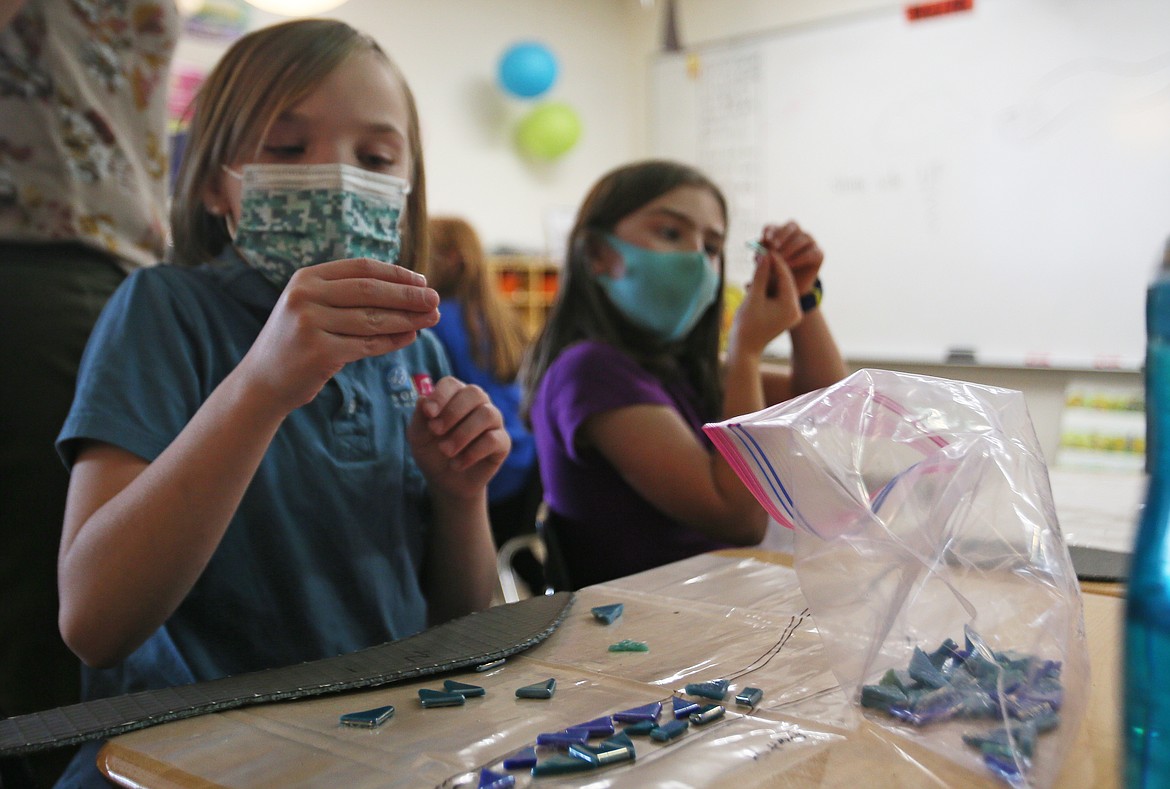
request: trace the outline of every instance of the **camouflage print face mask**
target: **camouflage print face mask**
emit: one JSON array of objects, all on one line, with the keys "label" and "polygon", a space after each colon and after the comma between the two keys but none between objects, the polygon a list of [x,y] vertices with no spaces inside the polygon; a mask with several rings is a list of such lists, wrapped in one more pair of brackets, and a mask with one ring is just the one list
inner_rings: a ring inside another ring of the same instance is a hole
[{"label": "camouflage print face mask", "polygon": [[410,186],[404,179],[337,163],[308,165],[249,164],[244,167],[242,177],[225,167],[228,173],[243,179],[241,214],[233,236],[234,245],[242,258],[282,290],[297,269],[332,260],[365,257],[396,264],[400,250],[400,223]]}]

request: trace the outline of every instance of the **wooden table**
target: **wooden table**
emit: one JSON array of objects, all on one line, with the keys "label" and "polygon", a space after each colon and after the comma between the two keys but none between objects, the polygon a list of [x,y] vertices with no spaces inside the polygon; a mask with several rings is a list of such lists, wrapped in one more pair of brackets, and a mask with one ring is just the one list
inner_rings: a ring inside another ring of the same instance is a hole
[{"label": "wooden table", "polygon": [[[806,787],[1004,786],[986,776],[856,715],[826,669],[812,618],[800,609],[802,599],[787,555],[747,549],[700,557],[626,579],[582,590],[563,626],[544,643],[483,674],[467,673],[454,678],[487,688],[487,695],[456,708],[421,709],[416,690],[442,687],[442,678],[341,695],[239,709],[157,726],[112,739],[99,754],[99,767],[119,785],[138,787],[210,787],[315,786],[339,787],[474,786],[476,773],[548,732],[668,696],[688,683],[719,676],[733,677],[732,690],[749,684],[765,689],[765,700],[748,715],[729,699],[726,718],[665,745],[638,739],[637,761],[591,773],[535,779],[518,772],[517,786],[575,786],[603,779],[609,787],[679,786]],[[1097,584],[1084,587],[1084,615],[1092,672],[1087,715],[1055,781],[1063,789],[1119,787],[1119,647],[1125,602],[1118,586]],[[340,713],[393,703],[396,715],[377,730],[360,730],[337,725]],[[551,677],[558,679],[556,696],[550,701],[516,700],[513,689]],[[611,626],[600,625],[590,614],[591,606],[623,601],[626,613]],[[647,641],[648,653],[611,653],[606,646],[626,638]]]}]

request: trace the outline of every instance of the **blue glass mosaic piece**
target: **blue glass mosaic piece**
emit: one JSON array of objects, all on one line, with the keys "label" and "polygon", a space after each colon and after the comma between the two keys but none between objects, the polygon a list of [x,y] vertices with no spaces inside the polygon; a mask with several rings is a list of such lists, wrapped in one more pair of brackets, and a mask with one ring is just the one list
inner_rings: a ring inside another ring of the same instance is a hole
[{"label": "blue glass mosaic piece", "polygon": [[696,702],[675,696],[672,697],[673,713],[675,719],[682,719],[687,718],[690,714],[699,710],[701,705]]},{"label": "blue glass mosaic piece", "polygon": [[649,652],[648,643],[629,639],[625,639],[607,647],[609,652]]},{"label": "blue glass mosaic piece", "polygon": [[727,690],[730,684],[728,680],[721,679],[706,682],[696,683],[690,683],[685,686],[685,692],[689,695],[693,695],[711,699],[717,701],[721,701],[725,698]]},{"label": "blue glass mosaic piece", "polygon": [[912,686],[914,682],[907,672],[903,670],[890,668],[883,676],[879,684],[896,688],[905,694]]},{"label": "blue glass mosaic piece", "polygon": [[592,738],[599,737],[607,737],[615,733],[614,719],[610,716],[603,716],[587,722],[576,724],[567,728],[570,730],[584,730],[588,732],[588,736]]},{"label": "blue glass mosaic piece", "polygon": [[461,694],[429,689],[418,689],[418,695],[421,703],[424,708],[455,706],[460,706],[465,704],[465,698]]},{"label": "blue glass mosaic piece", "polygon": [[908,705],[892,705],[886,711],[892,716],[916,726],[922,726],[956,717],[965,704],[964,693],[951,685],[922,692],[910,692]]},{"label": "blue glass mosaic piece", "polygon": [[584,743],[588,740],[589,736],[587,731],[582,729],[567,729],[562,731],[541,733],[537,735],[536,741],[537,745],[564,748],[576,743]]},{"label": "blue glass mosaic piece", "polygon": [[480,772],[477,789],[510,789],[515,786],[516,781],[515,776],[496,773],[484,767]]},{"label": "blue glass mosaic piece", "polygon": [[734,697],[737,704],[750,707],[754,707],[762,700],[763,693],[760,688],[752,687],[745,687]]},{"label": "blue glass mosaic piece", "polygon": [[932,663],[929,656],[921,648],[915,647],[908,668],[909,676],[922,685],[931,688],[940,688],[947,684],[947,677],[939,668]]},{"label": "blue glass mosaic piece", "polygon": [[860,700],[861,706],[888,712],[894,708],[907,706],[909,701],[907,693],[900,689],[895,685],[880,684],[863,686]]},{"label": "blue glass mosaic piece", "polygon": [[652,703],[614,713],[612,717],[614,721],[623,722],[635,722],[648,720],[657,721],[661,711],[662,703],[657,701]]},{"label": "blue glass mosaic piece", "polygon": [[555,754],[538,762],[532,769],[531,773],[534,777],[563,774],[591,770],[597,766],[584,759],[562,754]]},{"label": "blue glass mosaic piece", "polygon": [[645,719],[630,724],[624,727],[622,732],[631,735],[648,735],[657,725],[657,720]]},{"label": "blue glass mosaic piece", "polygon": [[946,638],[934,652],[928,654],[929,661],[937,668],[945,674],[949,674],[957,664],[964,660],[969,652],[961,652],[954,639]]},{"label": "blue glass mosaic piece", "polygon": [[458,693],[466,698],[479,697],[484,696],[486,692],[483,687],[448,679],[444,681],[444,691],[451,693]]},{"label": "blue glass mosaic piece", "polygon": [[361,711],[342,714],[339,722],[343,725],[366,728],[373,728],[381,725],[393,715],[395,708],[391,705]]},{"label": "blue glass mosaic piece", "polygon": [[668,722],[656,728],[650,732],[650,737],[657,741],[663,742],[675,739],[680,736],[689,728],[689,722],[685,719],[681,719]]},{"label": "blue glass mosaic piece", "polygon": [[723,705],[715,704],[709,704],[701,707],[698,711],[691,713],[688,717],[689,722],[696,725],[704,725],[723,717],[725,713],[726,709]]},{"label": "blue glass mosaic piece", "polygon": [[605,624],[611,624],[622,615],[624,608],[622,603],[611,604],[594,607],[591,610],[592,615],[599,621]]},{"label": "blue glass mosaic piece", "polygon": [[546,681],[541,683],[537,683],[519,688],[515,691],[515,695],[520,698],[539,699],[551,699],[555,692],[556,682],[555,678],[551,678]]},{"label": "blue glass mosaic piece", "polygon": [[529,746],[507,757],[503,761],[503,767],[508,770],[529,769],[537,764],[537,758],[535,747]]},{"label": "blue glass mosaic piece", "polygon": [[570,745],[569,750],[570,756],[582,759],[597,767],[605,766],[621,762],[632,761],[636,758],[632,742],[628,745],[610,744],[606,741],[599,745],[592,745],[587,743]]},{"label": "blue glass mosaic piece", "polygon": [[999,727],[986,732],[963,734],[962,738],[965,743],[979,749],[984,755],[989,754],[1009,760],[1013,758],[1013,746],[1022,755],[1029,758],[1033,755],[1038,732],[1035,724],[1028,722],[1020,722],[1007,727]]}]

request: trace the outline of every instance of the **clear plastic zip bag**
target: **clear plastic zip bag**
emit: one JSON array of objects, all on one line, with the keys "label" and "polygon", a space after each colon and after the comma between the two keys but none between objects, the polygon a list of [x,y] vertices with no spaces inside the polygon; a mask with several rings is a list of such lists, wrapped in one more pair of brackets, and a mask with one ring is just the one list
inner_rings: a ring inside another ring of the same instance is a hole
[{"label": "clear plastic zip bag", "polygon": [[832,668],[843,690],[871,722],[975,770],[988,770],[1011,785],[1051,786],[1074,739],[1088,700],[1089,668],[1079,585],[1055,515],[1047,471],[1021,392],[926,376],[865,369],[832,386],[748,415],[705,426],[708,434],[758,500],[779,523],[794,529],[794,565]]}]

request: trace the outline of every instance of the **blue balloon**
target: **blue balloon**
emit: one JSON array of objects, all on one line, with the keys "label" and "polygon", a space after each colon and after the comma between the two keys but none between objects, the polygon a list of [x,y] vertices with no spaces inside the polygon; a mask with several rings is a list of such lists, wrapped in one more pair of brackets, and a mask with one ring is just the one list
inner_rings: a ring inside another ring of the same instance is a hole
[{"label": "blue balloon", "polygon": [[503,89],[516,96],[523,98],[531,98],[540,95],[549,89],[556,80],[558,69],[557,61],[549,49],[537,42],[523,42],[514,45],[508,49],[500,59],[498,70],[498,80]]}]

